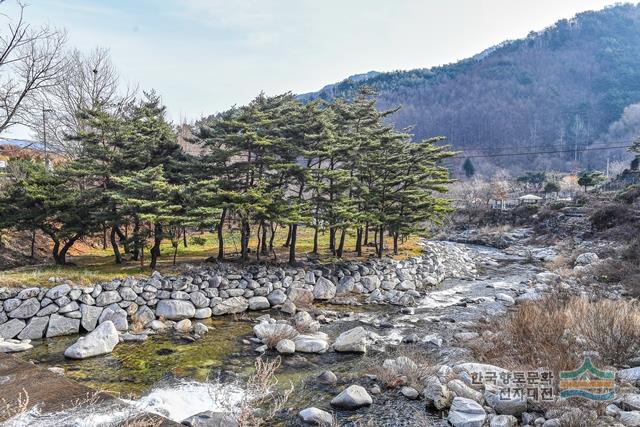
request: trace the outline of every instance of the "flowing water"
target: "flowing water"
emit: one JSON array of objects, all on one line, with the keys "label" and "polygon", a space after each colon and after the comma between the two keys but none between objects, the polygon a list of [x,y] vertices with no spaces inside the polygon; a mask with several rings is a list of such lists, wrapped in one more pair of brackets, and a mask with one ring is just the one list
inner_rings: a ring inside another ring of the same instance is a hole
[{"label": "flowing water", "polygon": [[[124,407],[91,407],[90,413],[85,409],[75,409],[53,414],[41,414],[35,409],[24,415],[12,425],[21,426],[81,426],[116,425],[138,410],[159,414],[178,422],[192,415],[207,410],[235,411],[247,393],[242,386],[252,371],[256,355],[253,344],[248,341],[252,334],[253,318],[266,313],[249,313],[250,319],[216,318],[203,321],[211,330],[197,342],[188,342],[170,335],[156,335],[141,343],[125,343],[118,345],[112,354],[84,360],[68,360],[62,354],[77,337],[50,339],[19,356],[45,367],[63,367],[67,376],[97,390],[104,390],[121,397],[128,405]],[[493,260],[477,280],[449,279],[426,293],[419,302],[414,314],[402,314],[398,306],[321,306],[325,309],[343,312],[338,320],[321,327],[333,340],[341,332],[362,324],[384,337],[383,341],[365,356],[330,352],[322,355],[297,354],[284,358],[278,374],[279,385],[286,388],[292,383],[296,390],[287,404],[293,410],[281,418],[283,425],[295,424],[297,411],[309,406],[330,410],[329,402],[343,387],[355,382],[371,387],[363,377],[402,341],[402,337],[414,333],[423,339],[420,344],[435,362],[452,362],[469,356],[463,349],[447,346],[452,334],[460,331],[460,326],[485,314],[500,315],[507,309],[492,297],[499,292],[513,293],[526,288],[525,282],[540,270],[536,267],[492,249],[475,247],[476,252]],[[395,391],[376,397],[372,408],[346,413],[338,412],[337,416],[341,423],[357,419],[377,425],[416,425],[416,414],[425,412],[422,402],[396,399]],[[331,370],[340,378],[337,386],[322,386],[312,379],[325,369]],[[445,344],[441,347],[428,340],[433,337],[442,339]],[[270,312],[273,318],[282,318],[278,312]],[[438,417],[434,413],[429,422],[435,423]]]}]

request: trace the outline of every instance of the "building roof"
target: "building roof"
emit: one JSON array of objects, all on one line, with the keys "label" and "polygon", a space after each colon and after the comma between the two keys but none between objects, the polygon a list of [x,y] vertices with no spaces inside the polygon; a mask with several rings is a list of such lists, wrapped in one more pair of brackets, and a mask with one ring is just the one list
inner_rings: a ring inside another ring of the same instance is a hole
[{"label": "building roof", "polygon": [[538,200],[542,200],[542,197],[530,194],[529,194],[519,197],[519,200],[532,200],[530,201]]}]

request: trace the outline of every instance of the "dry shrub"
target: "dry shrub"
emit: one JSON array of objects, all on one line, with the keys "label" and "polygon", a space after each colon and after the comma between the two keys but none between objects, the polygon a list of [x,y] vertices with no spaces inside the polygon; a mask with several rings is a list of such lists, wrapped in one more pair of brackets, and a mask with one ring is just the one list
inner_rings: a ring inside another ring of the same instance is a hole
[{"label": "dry shrub", "polygon": [[138,317],[134,315],[134,316],[131,317],[130,330],[133,334],[138,334],[144,331],[144,326],[143,324]]},{"label": "dry shrub", "polygon": [[612,300],[605,299],[595,302],[591,302],[583,298],[565,298],[555,295],[542,300],[528,302],[518,305],[505,321],[495,322],[486,328],[495,332],[489,339],[478,340],[471,346],[480,360],[511,369],[532,368],[545,368],[550,369],[557,374],[561,370],[575,369],[582,360],[582,353],[586,351],[597,351],[605,364],[621,365],[640,351],[640,308],[636,301]]},{"label": "dry shrub", "polygon": [[[386,387],[391,389],[407,385],[419,391],[422,391],[426,379],[435,373],[432,365],[433,361],[424,349],[417,346],[403,346],[385,356],[381,357],[372,358],[368,370],[372,374],[376,375],[378,381]],[[384,367],[384,359],[397,359],[401,357],[402,362],[394,369],[389,369]]]},{"label": "dry shrub", "polygon": [[597,351],[605,362],[620,366],[640,352],[640,307],[636,301],[604,299],[596,302],[589,302],[584,299],[573,299],[570,308],[570,313],[573,317],[572,325],[578,335],[585,339],[587,349]]},{"label": "dry shrub", "polygon": [[28,411],[29,407],[29,396],[25,388],[15,399],[8,401],[4,398],[0,399],[0,422],[6,421],[14,417],[24,413]]},{"label": "dry shrub", "polygon": [[548,269],[552,271],[562,271],[571,270],[573,266],[573,262],[571,258],[565,255],[561,254],[556,256],[553,260],[546,263],[545,266]]},{"label": "dry shrub", "polygon": [[281,364],[281,359],[279,356],[267,362],[261,357],[256,358],[255,365],[255,372],[248,380],[246,389],[251,391],[251,395],[247,394],[240,404],[240,410],[237,420],[240,427],[257,427],[265,425],[271,425],[271,421],[275,418],[279,411],[283,409],[294,390],[293,383],[290,383],[290,387],[282,390],[278,390],[278,380],[275,374]]},{"label": "dry shrub", "polygon": [[268,348],[275,348],[278,343],[279,342],[284,339],[291,339],[295,338],[298,334],[288,325],[284,324],[276,324],[274,328],[262,339],[263,343],[267,345]]}]

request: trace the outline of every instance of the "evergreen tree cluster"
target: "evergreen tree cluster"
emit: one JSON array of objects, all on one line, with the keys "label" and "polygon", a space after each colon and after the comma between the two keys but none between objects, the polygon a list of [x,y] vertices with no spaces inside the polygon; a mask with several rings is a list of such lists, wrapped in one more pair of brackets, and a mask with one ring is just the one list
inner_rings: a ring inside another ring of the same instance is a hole
[{"label": "evergreen tree cluster", "polygon": [[374,93],[365,88],[349,102],[337,99],[329,103],[320,100],[304,103],[289,93],[272,97],[261,94],[245,106],[237,107],[202,120],[194,125],[189,143],[201,146],[198,154],[187,154],[182,148],[156,93],[149,93],[117,114],[98,109],[82,111],[79,118],[83,124],[82,131],[70,136],[82,149],[76,158],[49,171],[36,162],[17,162],[6,189],[0,193],[0,228],[40,230],[54,241],[53,257],[57,264],[66,264],[66,254],[77,240],[102,232],[110,244],[117,264],[126,256],[143,264],[148,255],[150,267],[155,270],[163,240],[170,240],[175,252],[190,230],[217,230],[219,259],[225,258],[225,227],[240,230],[240,259],[249,260],[251,236],[257,238],[256,258],[272,255],[276,229],[286,227],[290,263],[295,263],[298,227],[305,226],[314,229],[313,254],[318,255],[318,233],[329,232],[331,253],[340,259],[345,251],[345,235],[350,231],[356,231],[356,252],[361,256],[363,245],[374,242],[378,258],[385,254],[384,236],[393,236],[394,252],[398,251],[398,240],[438,222],[450,208],[441,196],[450,180],[442,161],[454,154],[445,147],[436,145],[440,137],[413,143],[410,135],[384,123],[397,110],[377,111]]}]

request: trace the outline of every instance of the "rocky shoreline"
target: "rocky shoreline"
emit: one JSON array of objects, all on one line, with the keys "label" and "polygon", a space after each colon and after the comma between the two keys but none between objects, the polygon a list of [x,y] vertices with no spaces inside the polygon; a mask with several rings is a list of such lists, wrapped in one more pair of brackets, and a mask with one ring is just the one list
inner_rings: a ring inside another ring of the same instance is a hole
[{"label": "rocky shoreline", "polygon": [[[194,268],[176,277],[164,277],[156,272],[146,279],[115,280],[90,287],[79,287],[64,283],[51,288],[32,287],[24,289],[0,289],[0,351],[7,352],[21,351],[31,348],[33,340],[93,331],[100,324],[111,321],[119,333],[138,332],[154,326],[157,330],[167,327],[156,320],[179,321],[186,319],[203,319],[215,316],[276,308],[293,315],[298,307],[305,307],[316,301],[333,301],[343,303],[353,303],[356,297],[366,303],[386,303],[404,306],[413,305],[423,289],[436,285],[448,277],[467,277],[476,274],[475,262],[464,246],[446,242],[424,242],[424,255],[400,261],[388,259],[344,263],[328,266],[310,264],[300,268],[258,265],[250,265],[245,268],[225,263],[207,267]],[[126,338],[136,339],[129,333]]]}]

